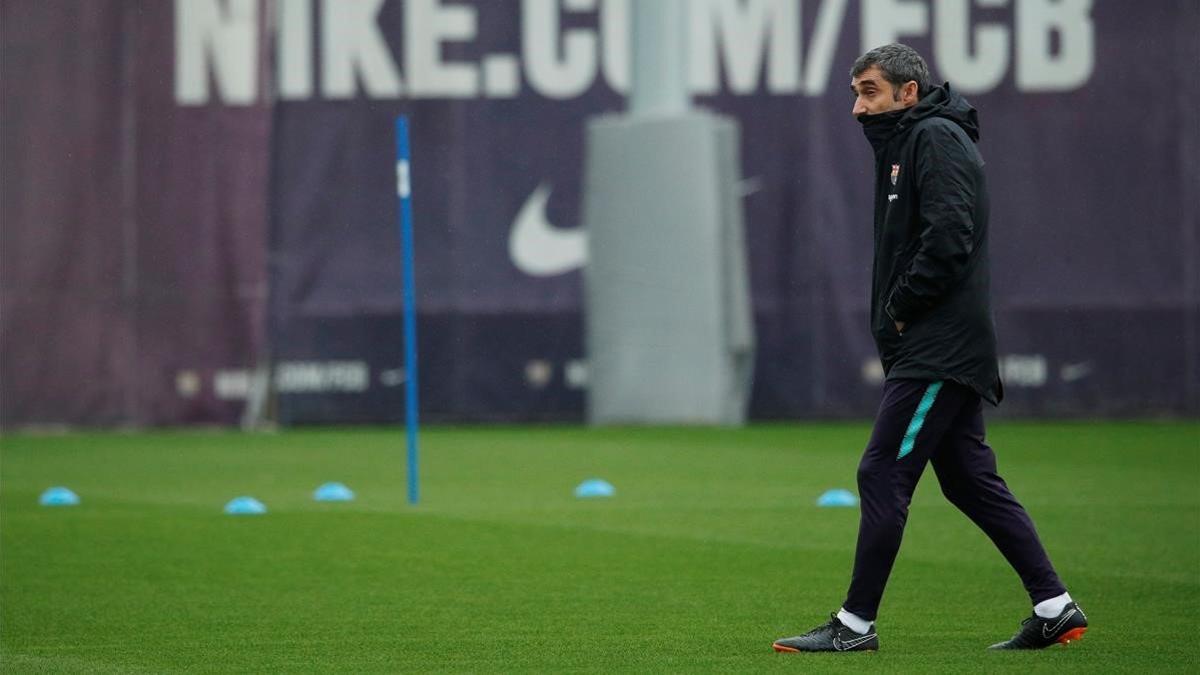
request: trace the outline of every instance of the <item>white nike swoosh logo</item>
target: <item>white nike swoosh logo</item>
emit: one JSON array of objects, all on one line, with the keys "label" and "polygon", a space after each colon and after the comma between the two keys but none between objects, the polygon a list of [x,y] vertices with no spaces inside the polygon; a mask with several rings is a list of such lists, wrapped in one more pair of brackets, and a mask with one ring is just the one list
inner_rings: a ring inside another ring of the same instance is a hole
[{"label": "white nike swoosh logo", "polygon": [[876,634],[872,633],[867,635],[847,641],[843,641],[839,637],[835,637],[834,643],[835,649],[842,650],[846,650],[851,649],[875,637]]},{"label": "white nike swoosh logo", "polygon": [[1073,609],[1062,617],[1054,627],[1049,629],[1046,625],[1042,625],[1042,633],[1044,638],[1050,638],[1077,612]]},{"label": "white nike swoosh logo", "polygon": [[1060,371],[1060,377],[1065,382],[1074,382],[1089,376],[1094,370],[1093,364],[1089,361],[1082,362],[1063,365]]},{"label": "white nike swoosh logo", "polygon": [[[553,276],[566,273],[583,267],[588,259],[588,239],[586,231],[580,227],[568,229],[553,227],[546,215],[546,207],[552,188],[546,183],[541,183],[526,200],[514,220],[508,241],[510,258],[515,266],[525,274],[540,277]],[[764,189],[763,178],[756,177],[740,180],[738,186],[739,196],[745,198]]]},{"label": "white nike swoosh logo", "polygon": [[588,255],[587,234],[582,228],[566,229],[554,227],[546,218],[546,207],[551,191],[549,184],[541,183],[527,199],[516,216],[509,237],[509,254],[514,265],[525,274],[541,277],[558,275],[581,268],[586,263]]},{"label": "white nike swoosh logo", "polygon": [[744,198],[755,194],[763,190],[766,182],[760,177],[753,177],[751,178],[745,178],[739,181],[738,186],[738,195]]}]

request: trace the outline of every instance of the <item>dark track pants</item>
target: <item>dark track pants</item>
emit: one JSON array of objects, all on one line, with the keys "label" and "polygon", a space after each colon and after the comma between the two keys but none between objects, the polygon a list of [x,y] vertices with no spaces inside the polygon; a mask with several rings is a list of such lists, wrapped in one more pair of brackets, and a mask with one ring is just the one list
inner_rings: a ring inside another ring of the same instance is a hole
[{"label": "dark track pants", "polygon": [[887,380],[871,438],[858,468],[861,516],[853,578],[843,608],[866,620],[874,620],[900,544],[912,496],[927,462],[931,461],[945,497],[986,533],[1020,577],[1034,604],[1066,592],[1041,544],[1032,521],[998,474],[994,453],[986,443],[981,398],[973,390],[950,381]]}]

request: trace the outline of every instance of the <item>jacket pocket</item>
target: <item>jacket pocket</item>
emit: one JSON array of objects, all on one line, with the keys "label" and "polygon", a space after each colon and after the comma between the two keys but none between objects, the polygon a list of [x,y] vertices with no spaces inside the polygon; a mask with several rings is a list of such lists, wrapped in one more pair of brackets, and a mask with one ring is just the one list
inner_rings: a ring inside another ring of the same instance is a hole
[{"label": "jacket pocket", "polygon": [[909,267],[920,246],[920,240],[915,240],[909,242],[894,253],[890,277],[885,293],[880,299],[880,305],[883,309],[883,315],[891,321],[890,316],[886,313],[886,308],[897,287],[899,279]]}]

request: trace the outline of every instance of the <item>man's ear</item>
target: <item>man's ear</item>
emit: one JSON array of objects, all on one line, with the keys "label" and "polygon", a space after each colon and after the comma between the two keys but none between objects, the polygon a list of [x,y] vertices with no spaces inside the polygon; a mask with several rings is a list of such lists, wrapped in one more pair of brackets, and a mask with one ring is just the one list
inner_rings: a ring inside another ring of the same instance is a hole
[{"label": "man's ear", "polygon": [[903,85],[902,90],[902,101],[906,104],[915,104],[918,100],[918,86],[916,80],[910,80]]}]

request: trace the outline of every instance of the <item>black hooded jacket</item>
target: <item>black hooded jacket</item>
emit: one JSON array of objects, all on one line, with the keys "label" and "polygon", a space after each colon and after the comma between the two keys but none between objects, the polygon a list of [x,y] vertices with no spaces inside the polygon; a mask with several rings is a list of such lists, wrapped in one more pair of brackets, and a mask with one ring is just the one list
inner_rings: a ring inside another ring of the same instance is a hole
[{"label": "black hooded jacket", "polygon": [[[1004,396],[998,370],[994,329],[990,305],[990,277],[988,247],[988,197],[983,171],[983,160],[976,148],[979,132],[976,110],[947,84],[931,89],[914,107],[860,118],[876,158],[872,330],[884,370],[889,379],[951,380],[970,387],[994,405]],[[896,320],[906,325],[902,335],[896,330]]]}]

